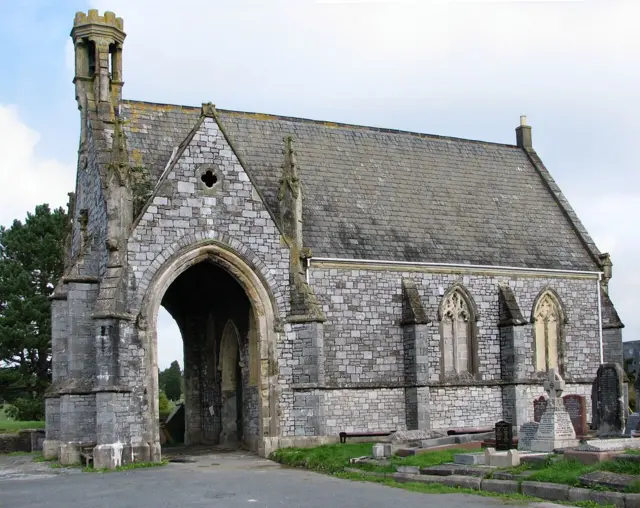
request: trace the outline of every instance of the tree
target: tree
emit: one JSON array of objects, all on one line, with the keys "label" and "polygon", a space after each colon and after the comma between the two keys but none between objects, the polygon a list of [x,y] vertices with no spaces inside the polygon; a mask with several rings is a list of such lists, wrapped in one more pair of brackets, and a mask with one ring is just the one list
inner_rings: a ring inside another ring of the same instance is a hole
[{"label": "tree", "polygon": [[170,367],[159,373],[159,388],[164,391],[169,399],[175,401],[180,399],[182,392],[182,375],[178,361],[173,361],[170,366]]},{"label": "tree", "polygon": [[10,228],[0,227],[0,391],[7,402],[15,406],[12,417],[23,420],[43,419],[44,415],[44,394],[51,381],[51,308],[50,297],[56,284],[63,272],[65,239],[68,228],[67,213],[61,208],[51,211],[48,204],[37,206],[34,214],[28,213],[25,223],[15,220]]}]

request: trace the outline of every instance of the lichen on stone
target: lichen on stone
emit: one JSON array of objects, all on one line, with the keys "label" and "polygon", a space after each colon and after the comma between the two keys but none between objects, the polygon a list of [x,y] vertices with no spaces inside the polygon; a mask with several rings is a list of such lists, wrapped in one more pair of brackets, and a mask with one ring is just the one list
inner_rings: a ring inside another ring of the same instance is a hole
[{"label": "lichen on stone", "polygon": [[153,190],[153,186],[150,177],[149,170],[142,166],[130,167],[131,188],[133,196],[133,214],[134,218],[140,214],[145,204],[151,196]]}]

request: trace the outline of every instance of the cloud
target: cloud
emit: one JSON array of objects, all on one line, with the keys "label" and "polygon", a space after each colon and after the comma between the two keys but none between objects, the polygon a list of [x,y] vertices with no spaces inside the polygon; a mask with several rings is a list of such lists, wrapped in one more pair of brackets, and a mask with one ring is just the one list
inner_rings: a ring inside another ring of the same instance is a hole
[{"label": "cloud", "polygon": [[54,207],[66,205],[68,198],[67,193],[74,191],[75,181],[75,171],[73,166],[56,160],[40,156],[36,150],[41,135],[25,124],[20,117],[18,107],[0,104],[0,181],[4,182],[0,189],[0,224],[8,226],[17,218],[25,219],[27,211],[33,211],[36,205],[47,203]]}]

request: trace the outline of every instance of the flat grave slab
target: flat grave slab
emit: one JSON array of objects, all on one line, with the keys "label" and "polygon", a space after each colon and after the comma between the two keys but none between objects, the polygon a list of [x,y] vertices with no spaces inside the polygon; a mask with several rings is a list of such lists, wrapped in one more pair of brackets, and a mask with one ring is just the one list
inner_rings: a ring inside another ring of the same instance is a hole
[{"label": "flat grave slab", "polygon": [[623,453],[623,451],[583,451],[574,449],[572,450],[564,450],[564,456],[568,459],[576,460],[586,465],[590,465],[611,460]]},{"label": "flat grave slab", "polygon": [[620,491],[624,491],[629,486],[638,480],[638,475],[630,475],[601,471],[593,471],[595,472],[588,473],[580,477],[579,480],[581,484],[588,487],[600,486]]},{"label": "flat grave slab", "polygon": [[640,449],[640,439],[636,438],[619,438],[617,439],[600,439],[588,440],[581,444],[576,449],[580,451],[619,451],[627,449]]},{"label": "flat grave slab", "polygon": [[424,468],[420,468],[420,475],[447,476],[455,475],[464,476],[483,477],[494,469],[486,466],[465,466],[453,464],[443,464],[439,465]]},{"label": "flat grave slab", "polygon": [[468,453],[458,454],[454,455],[454,463],[464,465],[485,465],[485,457],[483,452],[479,453]]}]

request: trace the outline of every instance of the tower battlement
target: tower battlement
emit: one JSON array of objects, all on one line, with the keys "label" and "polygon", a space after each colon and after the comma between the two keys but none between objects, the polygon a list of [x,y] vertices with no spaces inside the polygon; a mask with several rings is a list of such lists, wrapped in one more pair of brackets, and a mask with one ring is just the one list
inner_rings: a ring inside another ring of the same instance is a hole
[{"label": "tower battlement", "polygon": [[76,12],[74,20],[74,27],[90,24],[110,25],[122,31],[123,31],[123,19],[116,16],[113,12],[105,11],[103,16],[100,16],[98,9],[90,9],[86,15],[84,12]]}]

